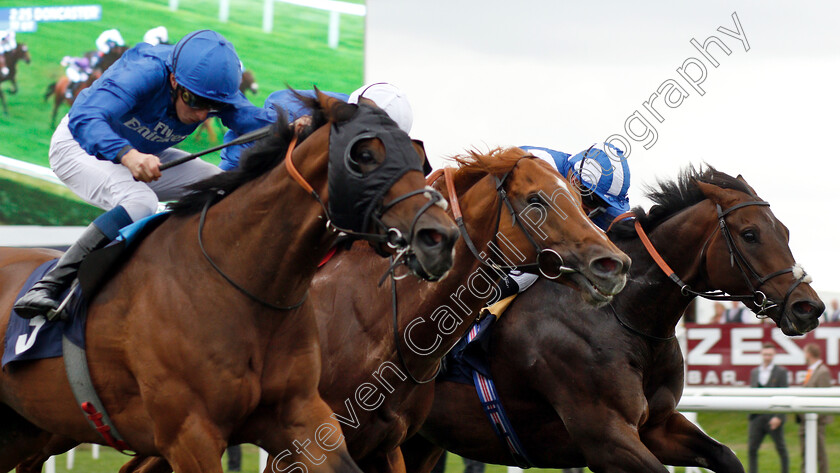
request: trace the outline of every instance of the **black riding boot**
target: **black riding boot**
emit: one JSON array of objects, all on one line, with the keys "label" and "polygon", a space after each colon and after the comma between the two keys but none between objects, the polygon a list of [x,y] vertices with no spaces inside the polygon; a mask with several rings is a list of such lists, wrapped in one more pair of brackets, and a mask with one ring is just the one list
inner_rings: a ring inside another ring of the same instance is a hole
[{"label": "black riding boot", "polygon": [[51,270],[14,304],[14,309],[18,315],[24,318],[29,319],[39,315],[46,315],[48,311],[57,309],[60,304],[59,298],[62,292],[67,289],[75,278],[79,267],[83,259],[92,251],[106,245],[111,241],[94,223],[87,227],[78,240],[68,249]]}]

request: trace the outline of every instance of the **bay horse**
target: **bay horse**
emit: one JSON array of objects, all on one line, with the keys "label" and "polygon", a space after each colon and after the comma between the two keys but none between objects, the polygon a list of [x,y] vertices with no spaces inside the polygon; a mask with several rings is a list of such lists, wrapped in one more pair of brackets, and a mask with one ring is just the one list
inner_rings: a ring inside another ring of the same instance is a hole
[{"label": "bay horse", "polygon": [[[174,206],[173,214],[139,244],[131,257],[89,302],[86,348],[88,362],[95,389],[130,449],[144,455],[161,455],[179,472],[222,472],[220,459],[232,431],[247,427],[255,437],[252,441],[279,458],[306,462],[305,453],[322,460],[310,470],[315,472],[358,471],[338,437],[339,425],[317,391],[321,366],[313,304],[308,288],[318,263],[341,231],[352,236],[364,230],[379,252],[413,253],[412,270],[431,279],[443,277],[450,267],[457,229],[425,186],[421,164],[426,155],[378,108],[348,105],[319,93],[317,99],[302,99],[315,111],[312,125],[299,137],[281,117],[270,136],[245,157],[242,171],[223,173],[207,180]],[[8,471],[57,437],[79,442],[104,443],[76,405],[60,358],[9,364],[0,375],[0,471]],[[29,271],[56,255],[55,251],[1,248],[0,259],[0,330],[5,330],[12,305]],[[317,442],[305,452],[289,450],[293,442],[314,437]]]},{"label": "bay horse", "polygon": [[[351,456],[366,473],[405,471],[399,445],[419,429],[432,403],[433,386],[431,382],[445,354],[480,314],[480,309],[499,294],[498,271],[482,262],[484,253],[504,252],[496,261],[515,261],[524,266],[537,259],[540,250],[557,252],[575,277],[570,281],[564,276],[554,281],[577,286],[587,303],[602,304],[623,288],[630,262],[582,212],[580,194],[551,165],[514,147],[485,154],[473,153],[456,158],[459,168],[442,177],[440,172],[432,175],[432,185],[448,198],[455,219],[462,211],[462,236],[456,245],[454,267],[443,281],[431,285],[411,277],[380,285],[380,276],[388,270],[388,265],[362,246],[335,256],[318,272],[310,289],[318,323],[323,369],[318,391],[340,418]],[[134,460],[120,471],[169,471],[162,460],[148,460],[138,467],[139,460]],[[251,442],[251,436],[234,434],[232,441]]]},{"label": "bay horse", "polygon": [[[609,305],[595,310],[578,302],[569,290],[542,280],[517,298],[493,329],[488,356],[499,397],[532,465],[544,468],[588,467],[594,472],[666,472],[664,465],[699,466],[718,472],[744,472],[732,450],[708,436],[676,410],[684,386],[684,363],[674,329],[694,295],[718,289],[756,302],[750,304],[757,313],[764,298],[777,306],[764,305],[762,316],[768,316],[788,335],[799,335],[815,328],[824,306],[799,269],[788,246],[788,230],[740,176],[733,178],[710,167],[701,172],[688,167],[675,182],[663,182],[649,195],[655,204],[647,215],[635,208],[635,219],[648,235],[653,247],[687,286],[684,291],[662,271],[640,239],[631,220],[615,224],[609,234],[612,240],[634,260],[627,287]],[[483,462],[516,465],[508,448],[498,440],[482,409],[473,385],[436,381],[434,406],[419,434],[402,445],[410,473],[429,472],[443,449]]]},{"label": "bay horse", "polygon": [[[0,69],[5,66],[9,71],[6,75],[0,74],[0,84],[5,81],[11,82],[12,89],[8,89],[8,93],[13,95],[18,92],[18,87],[16,79],[17,65],[19,61],[23,60],[26,64],[30,64],[31,58],[27,45],[21,42],[17,44],[17,48],[0,55]],[[0,88],[0,103],[2,103],[4,114],[8,114],[8,106],[2,88]]]},{"label": "bay horse", "polygon": [[100,57],[98,51],[89,51],[83,55],[92,61],[95,60],[96,64],[88,78],[74,89],[70,98],[66,96],[67,89],[70,85],[70,80],[66,75],[61,77],[58,81],[54,82],[47,86],[43,101],[47,101],[52,94],[53,98],[53,105],[49,127],[54,129],[58,111],[62,104],[66,103],[71,107],[81,91],[90,86],[112,65],[130,48],[127,46],[113,46],[109,52]]},{"label": "bay horse", "polygon": [[50,121],[50,128],[55,128],[55,123],[58,111],[62,104],[66,103],[71,107],[81,91],[90,86],[102,75],[98,69],[93,71],[85,81],[76,86],[71,97],[67,97],[66,92],[71,83],[70,79],[66,75],[62,76],[59,80],[47,86],[43,101],[47,101],[52,94],[53,97],[53,106]]}]

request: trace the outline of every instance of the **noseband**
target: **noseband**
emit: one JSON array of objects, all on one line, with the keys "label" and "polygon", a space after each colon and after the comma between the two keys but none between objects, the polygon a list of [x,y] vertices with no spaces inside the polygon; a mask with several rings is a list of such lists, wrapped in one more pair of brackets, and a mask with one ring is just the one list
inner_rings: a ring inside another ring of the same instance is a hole
[{"label": "noseband", "polygon": [[[743,279],[751,294],[737,295],[730,295],[720,290],[703,292],[692,290],[689,285],[682,281],[668,265],[654,247],[642,228],[638,220],[634,223],[636,231],[650,255],[667,276],[679,286],[682,294],[686,296],[692,295],[711,300],[719,300],[749,302],[757,309],[756,316],[760,318],[768,317],[766,311],[779,306],[781,311],[786,307],[789,297],[796,288],[809,277],[803,270],[802,275],[793,282],[781,303],[768,297],[760,288],[772,278],[788,273],[793,273],[795,266],[779,270],[763,276],[759,274],[744,256],[736,244],[726,222],[725,217],[736,210],[750,206],[770,206],[767,201],[750,201],[738,204],[724,211],[719,204],[715,204],[718,217],[718,226],[709,236],[706,240],[701,251],[701,260],[705,260],[705,253],[713,237],[720,231],[729,251],[731,267],[737,265]],[[626,218],[633,213],[619,215],[615,221]],[[755,279],[758,284],[754,286],[751,277]]]}]

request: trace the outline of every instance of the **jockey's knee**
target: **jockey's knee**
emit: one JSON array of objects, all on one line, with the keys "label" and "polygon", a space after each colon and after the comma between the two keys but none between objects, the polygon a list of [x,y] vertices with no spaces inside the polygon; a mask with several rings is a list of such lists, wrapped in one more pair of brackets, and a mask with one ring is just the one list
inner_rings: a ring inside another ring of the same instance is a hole
[{"label": "jockey's knee", "polygon": [[123,206],[133,222],[143,219],[156,213],[158,206],[158,199],[156,195],[150,188],[147,192],[136,192],[122,200],[118,205]]}]

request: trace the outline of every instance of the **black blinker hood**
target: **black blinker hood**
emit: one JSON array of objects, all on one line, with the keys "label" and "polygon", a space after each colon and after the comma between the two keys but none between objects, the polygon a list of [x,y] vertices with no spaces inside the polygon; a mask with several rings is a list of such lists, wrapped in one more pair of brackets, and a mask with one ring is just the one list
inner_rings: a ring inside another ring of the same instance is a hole
[{"label": "black blinker hood", "polygon": [[[379,207],[386,192],[407,172],[412,171],[423,172],[418,154],[409,138],[384,111],[361,103],[352,118],[345,122],[332,124],[329,140],[329,162],[328,177],[329,211],[332,223],[341,229],[363,232],[370,228],[372,214]],[[384,145],[387,158],[374,170],[365,174],[361,174],[351,169],[347,163],[352,147],[359,139],[374,138],[380,139]]]}]

